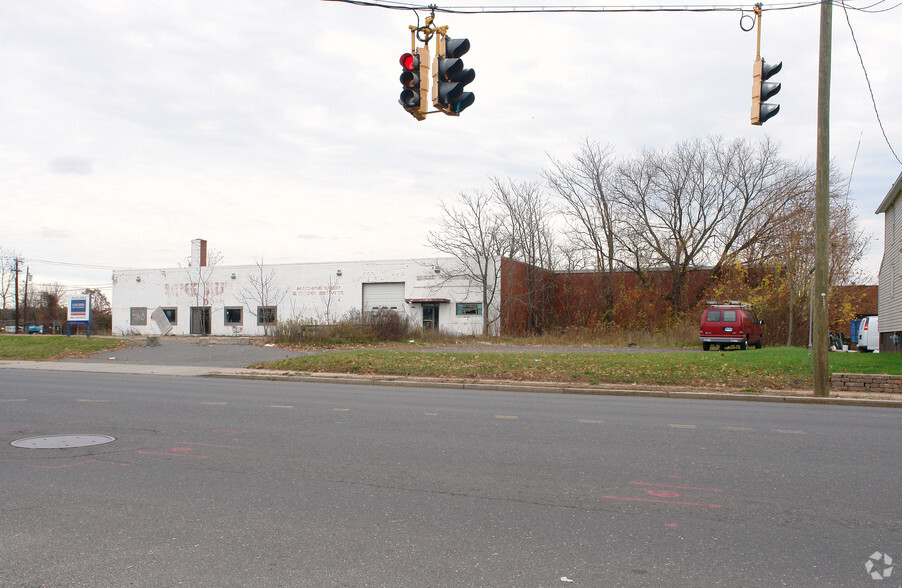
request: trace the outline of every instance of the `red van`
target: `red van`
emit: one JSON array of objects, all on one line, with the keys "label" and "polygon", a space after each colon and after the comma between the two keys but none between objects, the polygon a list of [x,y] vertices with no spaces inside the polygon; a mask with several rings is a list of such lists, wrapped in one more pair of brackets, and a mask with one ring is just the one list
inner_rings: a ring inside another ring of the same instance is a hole
[{"label": "red van", "polygon": [[744,350],[751,344],[760,349],[763,344],[762,326],[764,322],[758,320],[749,305],[735,301],[720,303],[709,301],[702,315],[700,326],[700,339],[702,343],[703,350],[708,351],[712,344],[719,345],[721,350],[730,345],[737,345]]}]

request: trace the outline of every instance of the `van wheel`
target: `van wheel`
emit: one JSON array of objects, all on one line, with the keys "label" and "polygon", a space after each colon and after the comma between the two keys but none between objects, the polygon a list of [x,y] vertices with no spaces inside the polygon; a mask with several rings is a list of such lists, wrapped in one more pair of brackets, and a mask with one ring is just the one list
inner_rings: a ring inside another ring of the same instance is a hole
[{"label": "van wheel", "polygon": [[705,342],[702,344],[703,350],[704,351],[709,351],[710,349],[710,343]]},{"label": "van wheel", "polygon": [[740,349],[743,350],[747,350],[748,348],[748,341],[746,338],[740,345]]}]

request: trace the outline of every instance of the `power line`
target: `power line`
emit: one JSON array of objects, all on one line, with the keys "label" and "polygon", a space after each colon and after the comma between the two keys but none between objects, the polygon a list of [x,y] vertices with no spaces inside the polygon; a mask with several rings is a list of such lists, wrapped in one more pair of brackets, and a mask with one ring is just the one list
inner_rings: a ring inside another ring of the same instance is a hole
[{"label": "power line", "polygon": [[[708,4],[668,6],[664,5],[652,6],[620,5],[552,6],[536,5],[516,6],[490,5],[479,7],[453,6],[446,7],[389,0],[323,0],[368,7],[374,7],[395,10],[418,10],[452,14],[516,14],[539,13],[631,13],[672,12],[708,12],[749,11],[748,4]],[[820,5],[820,0],[806,0],[789,3],[774,3],[761,7],[765,11],[775,11],[792,10]],[[890,7],[877,10],[872,9],[887,0],[880,0],[865,7],[847,6],[848,9],[869,13],[878,13],[887,12],[902,6],[902,1]]]},{"label": "power line", "polygon": [[67,262],[57,261],[43,260],[32,258],[23,258],[23,260],[32,263],[52,265],[93,269],[98,269],[113,270],[124,269],[126,268],[102,265],[90,264],[84,264]]},{"label": "power line", "polygon": [[865,78],[872,102],[875,114],[880,128],[886,143],[896,160],[902,165],[902,162],[890,142],[880,116],[873,90],[853,28],[849,16],[844,0],[840,0],[852,38]]}]

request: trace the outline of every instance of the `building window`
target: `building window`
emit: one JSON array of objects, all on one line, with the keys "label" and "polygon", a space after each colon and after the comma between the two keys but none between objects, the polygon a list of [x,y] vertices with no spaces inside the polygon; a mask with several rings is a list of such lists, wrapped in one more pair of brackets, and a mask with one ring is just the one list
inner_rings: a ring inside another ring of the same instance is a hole
[{"label": "building window", "polygon": [[135,326],[147,326],[147,307],[130,307],[130,325]]},{"label": "building window", "polygon": [[224,321],[225,325],[242,325],[243,319],[242,307],[226,307],[224,310]]},{"label": "building window", "polygon": [[163,308],[162,310],[165,316],[171,325],[177,325],[177,308]]},{"label": "building window", "polygon": [[460,316],[461,315],[483,315],[483,305],[480,303],[457,303],[456,308],[456,314]]},{"label": "building window", "polygon": [[277,315],[275,306],[262,306],[257,308],[257,325],[271,325],[276,323]]}]

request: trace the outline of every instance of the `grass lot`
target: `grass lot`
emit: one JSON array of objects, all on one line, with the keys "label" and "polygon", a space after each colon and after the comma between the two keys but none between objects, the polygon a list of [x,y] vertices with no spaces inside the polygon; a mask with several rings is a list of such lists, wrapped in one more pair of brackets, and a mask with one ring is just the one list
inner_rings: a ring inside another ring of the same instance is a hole
[{"label": "grass lot", "polygon": [[47,335],[0,335],[0,359],[11,360],[51,360],[69,357],[79,357],[105,350],[123,347],[125,342],[117,339],[96,337],[87,338],[75,336],[71,337]]},{"label": "grass lot", "polygon": [[[575,354],[437,353],[379,350],[359,350],[300,357],[254,366],[260,368],[301,372],[327,372],[372,375],[416,376],[473,380],[486,379],[584,384],[631,384],[756,390],[771,389],[810,389],[812,385],[807,349],[774,347],[757,350],[720,352]],[[894,354],[830,353],[831,372],[902,374],[902,356]]]}]

